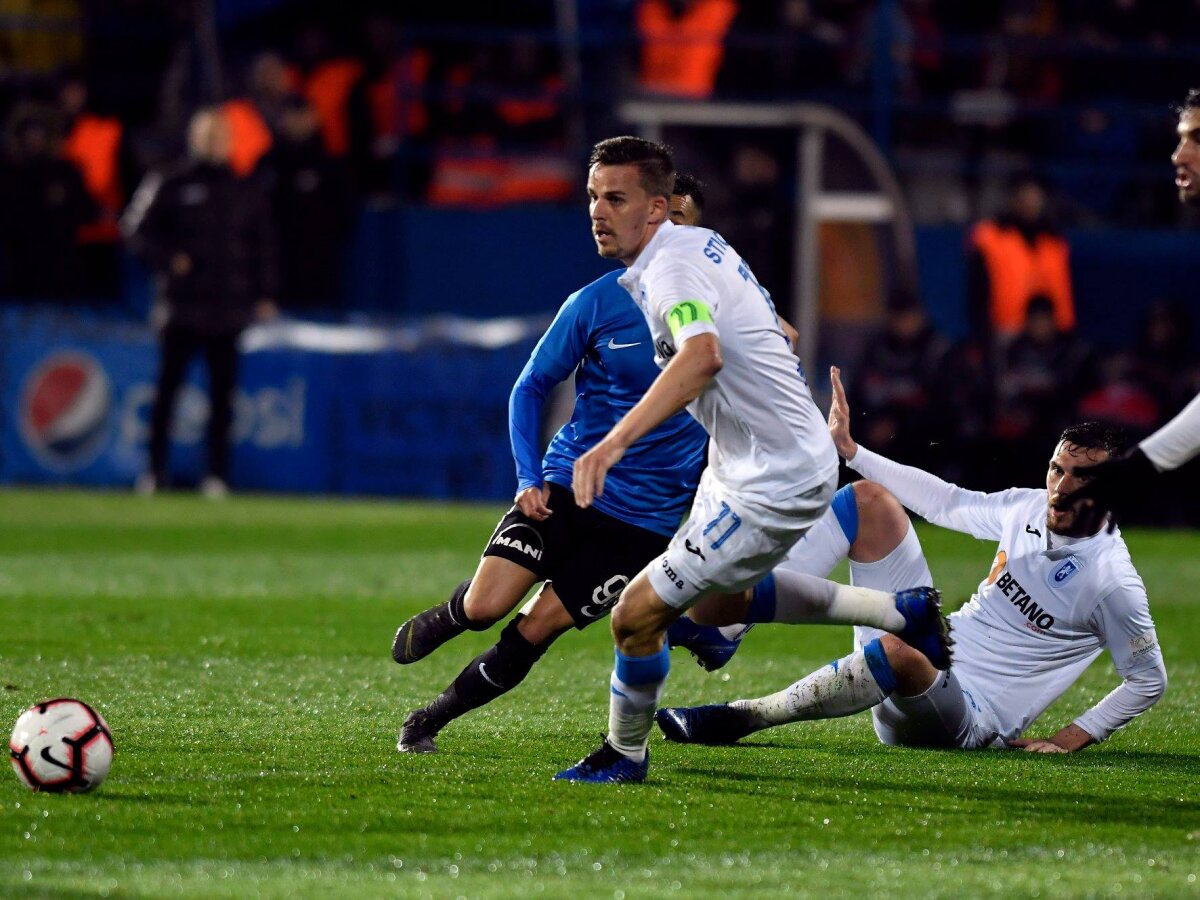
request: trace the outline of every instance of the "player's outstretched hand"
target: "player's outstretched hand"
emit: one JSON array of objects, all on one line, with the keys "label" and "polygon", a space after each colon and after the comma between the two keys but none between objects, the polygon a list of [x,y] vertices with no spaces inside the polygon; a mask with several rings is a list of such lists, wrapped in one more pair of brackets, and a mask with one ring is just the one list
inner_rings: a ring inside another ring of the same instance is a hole
[{"label": "player's outstretched hand", "polygon": [[850,407],[840,377],[840,369],[836,366],[831,366],[830,375],[833,392],[828,420],[829,431],[839,455],[844,459],[852,459],[857,454],[858,446],[850,435]]},{"label": "player's outstretched hand", "polygon": [[519,492],[515,498],[515,504],[522,514],[536,521],[543,521],[552,515],[552,510],[547,506],[550,492],[548,485],[544,484],[540,486],[531,486]]},{"label": "player's outstretched hand", "polygon": [[576,460],[573,470],[572,488],[578,506],[585,508],[591,506],[596,496],[602,495],[607,472],[623,457],[626,449],[613,443],[606,438]]},{"label": "player's outstretched hand", "polygon": [[1047,753],[1066,753],[1071,752],[1066,748],[1061,746],[1049,740],[1018,740],[1010,743],[1010,747],[1016,749],[1020,749],[1026,752]]},{"label": "player's outstretched hand", "polygon": [[1072,493],[1070,500],[1091,498],[1097,507],[1110,513],[1109,526],[1110,533],[1117,523],[1141,497],[1145,497],[1153,488],[1152,484],[1159,471],[1138,446],[1122,455],[1091,466],[1076,468],[1075,474],[1079,477],[1088,479],[1087,483]]}]

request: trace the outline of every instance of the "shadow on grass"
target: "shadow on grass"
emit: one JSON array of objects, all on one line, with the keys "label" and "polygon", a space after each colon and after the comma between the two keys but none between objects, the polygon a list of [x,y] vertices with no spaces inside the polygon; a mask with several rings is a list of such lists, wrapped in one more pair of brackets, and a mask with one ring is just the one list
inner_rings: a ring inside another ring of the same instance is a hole
[{"label": "shadow on grass", "polygon": [[[687,763],[674,767],[674,774],[716,780],[710,791],[741,795],[762,794],[751,785],[766,783],[786,784],[814,799],[836,800],[841,793],[869,791],[879,796],[881,805],[911,810],[914,794],[944,806],[946,813],[973,813],[972,805],[1005,810],[1007,815],[1030,815],[1085,819],[1091,822],[1134,825],[1172,824],[1164,819],[1194,821],[1200,814],[1200,800],[1169,802],[1163,797],[1139,793],[1140,783],[1125,784],[1126,793],[1080,791],[1077,782],[1055,784],[1061,774],[1103,777],[1114,769],[1128,770],[1134,780],[1156,775],[1177,783],[1180,777],[1190,780],[1200,768],[1200,755],[1168,752],[1118,751],[1088,755],[1017,755],[1018,750],[958,751],[881,747],[865,756],[886,765],[890,756],[899,764],[896,779],[834,774],[824,761],[801,756],[794,771],[785,773],[748,772]],[[970,770],[914,772],[912,764],[950,756],[973,763]],[[1028,778],[1034,766],[1040,767],[1038,783],[1028,788],[1004,785],[1003,780],[1014,771],[1014,762],[1023,778]],[[762,743],[748,746],[761,750],[779,749],[804,752],[808,748]],[[981,772],[994,774],[997,780],[981,785],[977,779]],[[734,748],[708,748],[719,751]],[[1108,779],[1098,783],[1112,785]]]}]

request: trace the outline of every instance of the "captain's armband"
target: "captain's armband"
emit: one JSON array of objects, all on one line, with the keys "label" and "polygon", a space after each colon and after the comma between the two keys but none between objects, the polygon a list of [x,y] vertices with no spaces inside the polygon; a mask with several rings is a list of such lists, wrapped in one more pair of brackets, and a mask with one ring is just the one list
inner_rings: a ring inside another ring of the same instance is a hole
[{"label": "captain's armband", "polygon": [[713,323],[712,313],[707,305],[703,301],[695,300],[677,302],[668,312],[666,319],[673,337],[677,337],[681,330],[688,326],[701,321]]}]

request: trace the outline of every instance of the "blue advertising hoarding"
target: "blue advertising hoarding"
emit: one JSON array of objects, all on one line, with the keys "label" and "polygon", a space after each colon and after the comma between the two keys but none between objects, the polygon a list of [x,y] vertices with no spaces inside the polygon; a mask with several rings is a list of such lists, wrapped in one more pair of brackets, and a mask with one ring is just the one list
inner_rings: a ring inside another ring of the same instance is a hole
[{"label": "blue advertising hoarding", "polygon": [[[243,490],[388,494],[440,498],[504,499],[512,496],[515,480],[507,436],[507,394],[545,323],[543,319],[514,319],[485,322],[441,318],[402,330],[286,323],[252,329],[244,335],[233,428],[232,485]],[[0,317],[0,339],[5,350],[0,365],[0,482],[128,487],[145,468],[158,355],[153,334],[141,327],[56,313],[7,310]],[[172,434],[171,480],[184,485],[198,481],[204,471],[204,433],[208,412],[203,366],[197,364],[179,397]]]}]

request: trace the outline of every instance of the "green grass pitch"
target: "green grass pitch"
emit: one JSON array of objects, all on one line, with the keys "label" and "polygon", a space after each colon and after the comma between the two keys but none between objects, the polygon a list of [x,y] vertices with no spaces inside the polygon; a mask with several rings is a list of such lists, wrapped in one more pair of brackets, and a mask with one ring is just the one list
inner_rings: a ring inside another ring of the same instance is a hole
[{"label": "green grass pitch", "polygon": [[[619,898],[685,896],[1200,896],[1200,649],[1200,534],[1134,532],[1128,542],[1149,589],[1170,679],[1167,695],[1152,711],[1104,744],[1074,756],[916,751],[881,747],[866,716],[778,728],[735,748],[691,748],[653,741],[650,781],[618,788],[552,783],[551,774],[593,749],[605,725],[611,646],[606,626],[562,638],[521,688],[444,730],[438,755],[402,756],[393,747],[404,713],[435,695],[495,634],[465,635],[416,666],[401,669],[389,659],[391,634],[404,617],[445,597],[471,570],[500,510],[493,507],[238,498],[215,504],[194,498],[4,491],[0,496],[0,718],[7,729],[25,707],[51,696],[76,696],[97,705],[113,728],[117,750],[110,778],[91,796],[52,796],[29,793],[11,774],[0,778],[0,896],[587,896]],[[673,705],[766,693],[846,651],[849,629],[761,627],[725,671],[708,674],[677,652],[665,699]],[[994,547],[925,527],[920,531],[933,572],[955,606],[988,569]],[[1036,726],[1051,733],[1118,683],[1105,655]]]}]

